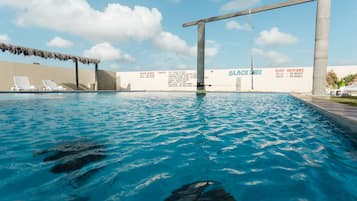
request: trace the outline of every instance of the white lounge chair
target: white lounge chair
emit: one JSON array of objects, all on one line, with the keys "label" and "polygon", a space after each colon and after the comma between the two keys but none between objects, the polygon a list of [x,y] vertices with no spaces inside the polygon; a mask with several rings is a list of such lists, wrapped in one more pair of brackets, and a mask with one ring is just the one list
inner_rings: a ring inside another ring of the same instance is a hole
[{"label": "white lounge chair", "polygon": [[346,95],[351,95],[351,93],[357,93],[357,84],[353,84],[353,85],[342,87],[341,86],[340,93],[339,93],[341,96]]},{"label": "white lounge chair", "polygon": [[38,89],[35,86],[31,85],[29,80],[28,77],[24,76],[15,76],[13,77],[14,83],[14,87],[11,88],[12,91],[35,91]]},{"label": "white lounge chair", "polygon": [[49,91],[64,91],[67,89],[63,87],[64,86],[58,85],[54,81],[50,80],[42,80],[42,82],[44,86],[44,90]]}]

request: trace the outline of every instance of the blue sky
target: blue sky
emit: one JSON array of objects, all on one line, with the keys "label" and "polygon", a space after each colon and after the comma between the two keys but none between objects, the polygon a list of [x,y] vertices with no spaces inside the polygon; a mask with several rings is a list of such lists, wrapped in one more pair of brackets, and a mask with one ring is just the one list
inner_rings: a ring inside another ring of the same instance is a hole
[{"label": "blue sky", "polygon": [[[95,57],[102,59],[101,68],[119,71],[154,70],[167,69],[195,69],[196,63],[196,48],[197,32],[196,27],[183,28],[182,24],[189,21],[279,2],[284,0],[155,0],[100,0],[0,0],[0,41],[23,46],[83,56]],[[206,29],[207,48],[206,53],[206,68],[225,68],[248,67],[250,63],[250,52],[254,54],[254,62],[257,67],[280,66],[312,66],[314,45],[316,2],[305,4],[238,18],[207,24]],[[357,64],[357,25],[354,21],[357,17],[357,0],[332,0],[332,6],[330,44],[330,56],[329,65],[342,65]],[[31,57],[16,56],[5,53],[0,53],[0,60],[6,60],[30,63],[37,62],[43,64],[73,67],[72,62],[61,62]],[[252,19],[254,28],[252,32],[249,23]],[[253,39],[253,44],[249,43]]]}]

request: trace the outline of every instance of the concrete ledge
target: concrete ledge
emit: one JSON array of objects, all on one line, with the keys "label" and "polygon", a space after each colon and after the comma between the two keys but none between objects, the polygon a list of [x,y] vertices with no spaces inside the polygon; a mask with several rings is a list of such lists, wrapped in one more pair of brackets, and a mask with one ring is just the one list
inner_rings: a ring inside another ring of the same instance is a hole
[{"label": "concrete ledge", "polygon": [[295,93],[290,95],[309,106],[315,109],[324,115],[325,115],[334,121],[345,130],[348,134],[352,134],[353,138],[357,138],[357,107],[352,106],[344,104],[336,103],[329,100],[329,97],[313,97],[312,95],[304,94],[297,94]]}]

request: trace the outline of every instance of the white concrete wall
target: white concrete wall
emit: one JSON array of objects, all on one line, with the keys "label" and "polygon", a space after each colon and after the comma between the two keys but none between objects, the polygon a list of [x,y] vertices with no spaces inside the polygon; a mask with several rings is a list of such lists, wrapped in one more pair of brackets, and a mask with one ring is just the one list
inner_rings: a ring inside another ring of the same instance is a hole
[{"label": "white concrete wall", "polygon": [[[151,71],[129,72],[118,72],[117,75],[118,86],[122,89],[127,89],[135,91],[139,90],[154,91],[196,91],[196,71],[190,70],[183,70],[181,71]],[[255,69],[254,82],[254,91],[269,92],[312,92],[312,77],[313,69],[310,67],[287,67],[285,68],[259,68]],[[206,79],[207,91],[251,91],[251,79],[250,70],[247,68],[241,68],[237,69],[232,69],[206,70],[205,75]],[[336,66],[328,68],[328,71],[333,70],[340,77],[357,73],[357,66]],[[240,79],[240,86],[236,86]]]}]

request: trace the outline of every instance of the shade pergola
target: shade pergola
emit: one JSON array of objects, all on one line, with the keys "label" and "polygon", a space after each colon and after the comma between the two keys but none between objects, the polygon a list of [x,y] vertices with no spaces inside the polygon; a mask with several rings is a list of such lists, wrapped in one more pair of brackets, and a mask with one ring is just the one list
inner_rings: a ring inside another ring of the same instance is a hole
[{"label": "shade pergola", "polygon": [[2,43],[0,43],[0,50],[3,52],[8,52],[17,55],[29,56],[33,56],[40,57],[46,59],[56,59],[62,61],[67,61],[72,60],[75,64],[75,69],[76,85],[77,89],[79,89],[79,85],[78,66],[79,62],[83,64],[94,64],[95,66],[95,80],[96,86],[97,88],[97,83],[98,75],[97,77],[98,66],[101,61],[97,59],[76,56],[65,54],[55,52],[51,52],[37,49],[30,48],[14,45]]}]

